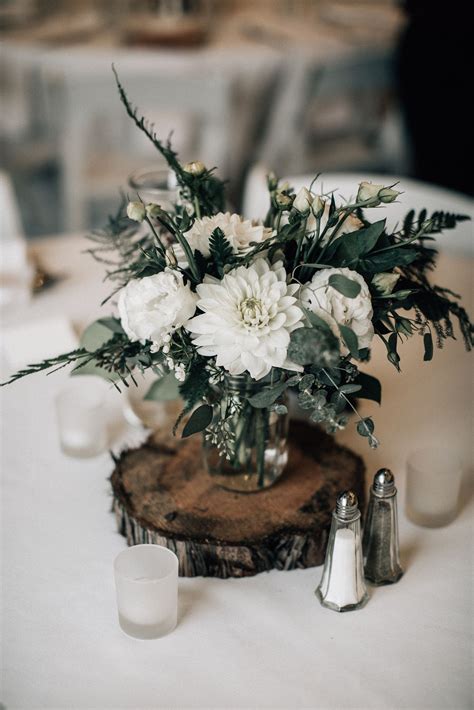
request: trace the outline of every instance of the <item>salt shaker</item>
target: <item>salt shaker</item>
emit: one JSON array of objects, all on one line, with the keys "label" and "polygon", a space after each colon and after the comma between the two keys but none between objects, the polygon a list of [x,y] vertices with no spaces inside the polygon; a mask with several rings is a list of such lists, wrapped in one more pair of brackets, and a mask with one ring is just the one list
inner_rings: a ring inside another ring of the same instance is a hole
[{"label": "salt shaker", "polygon": [[392,472],[388,469],[380,469],[375,475],[373,485],[370,492],[370,497],[363,538],[364,570],[366,579],[374,585],[383,585],[397,582],[401,578],[403,571],[400,565],[399,554],[397,503],[397,490]]},{"label": "salt shaker", "polygon": [[357,497],[353,491],[345,491],[338,496],[335,510],[333,514],[331,527],[324,568],[320,585],[315,592],[322,605],[339,612],[355,610],[365,605],[368,599],[368,595],[363,573],[363,562],[360,525],[360,514]]}]

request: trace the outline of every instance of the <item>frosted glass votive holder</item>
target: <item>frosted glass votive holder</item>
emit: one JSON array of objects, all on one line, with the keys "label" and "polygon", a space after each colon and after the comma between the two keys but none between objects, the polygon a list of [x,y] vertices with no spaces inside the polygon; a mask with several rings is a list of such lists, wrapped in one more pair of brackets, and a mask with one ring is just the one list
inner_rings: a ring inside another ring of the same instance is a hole
[{"label": "frosted glass votive holder", "polygon": [[448,524],[454,520],[457,514],[459,495],[462,477],[462,464],[455,452],[442,448],[423,448],[414,452],[407,459],[406,510],[407,517],[415,524],[428,527],[440,527]]},{"label": "frosted glass votive holder", "polygon": [[141,544],[127,548],[116,557],[114,567],[119,623],[122,629],[127,635],[140,639],[152,639],[161,637],[171,632],[177,624],[178,592],[178,558],[170,549],[152,544]]},{"label": "frosted glass votive holder", "polygon": [[108,443],[105,404],[105,391],[102,383],[93,379],[84,380],[81,376],[62,390],[56,397],[56,406],[59,434],[62,451],[69,456],[84,458],[96,456],[105,451]]}]

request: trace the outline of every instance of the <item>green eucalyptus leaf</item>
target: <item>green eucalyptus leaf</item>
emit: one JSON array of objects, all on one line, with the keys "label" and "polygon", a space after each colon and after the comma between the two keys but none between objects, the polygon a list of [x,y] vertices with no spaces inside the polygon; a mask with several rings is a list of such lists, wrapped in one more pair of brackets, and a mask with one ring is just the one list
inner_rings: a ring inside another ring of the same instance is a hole
[{"label": "green eucalyptus leaf", "polygon": [[184,427],[182,434],[182,438],[186,438],[207,428],[211,424],[213,416],[213,410],[211,406],[207,404],[203,404],[194,411]]},{"label": "green eucalyptus leaf", "polygon": [[353,383],[355,384],[347,384],[340,386],[339,390],[346,395],[351,394],[353,394],[360,391],[361,389],[361,385],[359,384]]},{"label": "green eucalyptus leaf", "polygon": [[179,384],[173,373],[168,373],[163,377],[158,379],[154,382],[152,384],[148,390],[144,398],[147,401],[170,401],[179,399],[180,395],[179,390]]},{"label": "green eucalyptus leaf", "polygon": [[288,358],[297,364],[302,365],[314,365],[318,367],[330,367],[336,364],[339,359],[339,341],[330,330],[325,330],[315,327],[309,328],[303,327],[292,332],[288,352]]},{"label": "green eucalyptus leaf", "polygon": [[112,317],[104,317],[95,322],[102,324],[103,325],[114,333],[121,334],[125,334],[123,328],[119,319]]},{"label": "green eucalyptus leaf", "polygon": [[423,336],[424,348],[424,354],[423,361],[430,361],[433,356],[433,341],[432,336],[430,332],[426,332]]},{"label": "green eucalyptus leaf", "polygon": [[343,325],[339,325],[339,329],[342,337],[350,353],[354,358],[358,358],[359,356],[358,338],[354,331],[350,327]]},{"label": "green eucalyptus leaf", "polygon": [[341,274],[332,274],[328,280],[328,284],[334,288],[340,293],[345,296],[349,298],[356,298],[359,294],[361,290],[361,285],[357,282]]},{"label": "green eucalyptus leaf", "polygon": [[273,404],[280,395],[285,391],[289,384],[286,382],[280,382],[272,387],[266,388],[261,390],[247,399],[254,408],[266,408]]},{"label": "green eucalyptus leaf", "polygon": [[114,337],[114,332],[106,325],[99,320],[97,320],[88,326],[83,333],[80,342],[81,347],[85,348],[89,352],[93,353]]},{"label": "green eucalyptus leaf", "polygon": [[308,320],[313,327],[318,328],[322,330],[327,332],[332,333],[332,331],[328,323],[319,316],[311,311],[307,309],[303,308],[303,310]]},{"label": "green eucalyptus leaf", "polygon": [[370,417],[366,417],[357,423],[357,431],[361,436],[366,437],[371,437],[374,431],[374,422]]}]

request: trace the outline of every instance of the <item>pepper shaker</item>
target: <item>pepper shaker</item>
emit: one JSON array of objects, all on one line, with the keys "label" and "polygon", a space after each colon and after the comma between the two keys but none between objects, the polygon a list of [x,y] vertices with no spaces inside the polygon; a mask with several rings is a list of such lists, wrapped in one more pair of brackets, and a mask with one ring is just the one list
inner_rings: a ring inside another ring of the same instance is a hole
[{"label": "pepper shaker", "polygon": [[380,469],[375,475],[371,491],[363,538],[364,570],[366,579],[374,585],[383,585],[397,582],[403,574],[399,558],[398,519],[397,512],[397,491],[393,474],[389,469]]},{"label": "pepper shaker", "polygon": [[364,606],[368,599],[368,595],[363,573],[363,561],[360,526],[360,514],[357,497],[353,491],[345,491],[338,496],[335,510],[333,514],[323,573],[321,582],[315,593],[322,605],[339,612],[355,610]]}]

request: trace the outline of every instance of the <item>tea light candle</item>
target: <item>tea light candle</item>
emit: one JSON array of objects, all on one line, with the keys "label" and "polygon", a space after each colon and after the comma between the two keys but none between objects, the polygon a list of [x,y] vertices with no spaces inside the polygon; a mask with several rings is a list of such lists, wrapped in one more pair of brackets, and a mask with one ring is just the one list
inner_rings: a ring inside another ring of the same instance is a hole
[{"label": "tea light candle", "polygon": [[56,399],[57,416],[61,447],[64,453],[70,456],[83,458],[95,456],[105,451],[107,444],[107,426],[105,410],[105,383],[93,377],[80,376],[59,393]]},{"label": "tea light candle", "polygon": [[119,623],[123,631],[134,638],[151,639],[160,637],[172,631],[176,626],[177,616],[178,558],[170,549],[152,544],[141,544],[126,549],[115,558],[114,567]]}]

